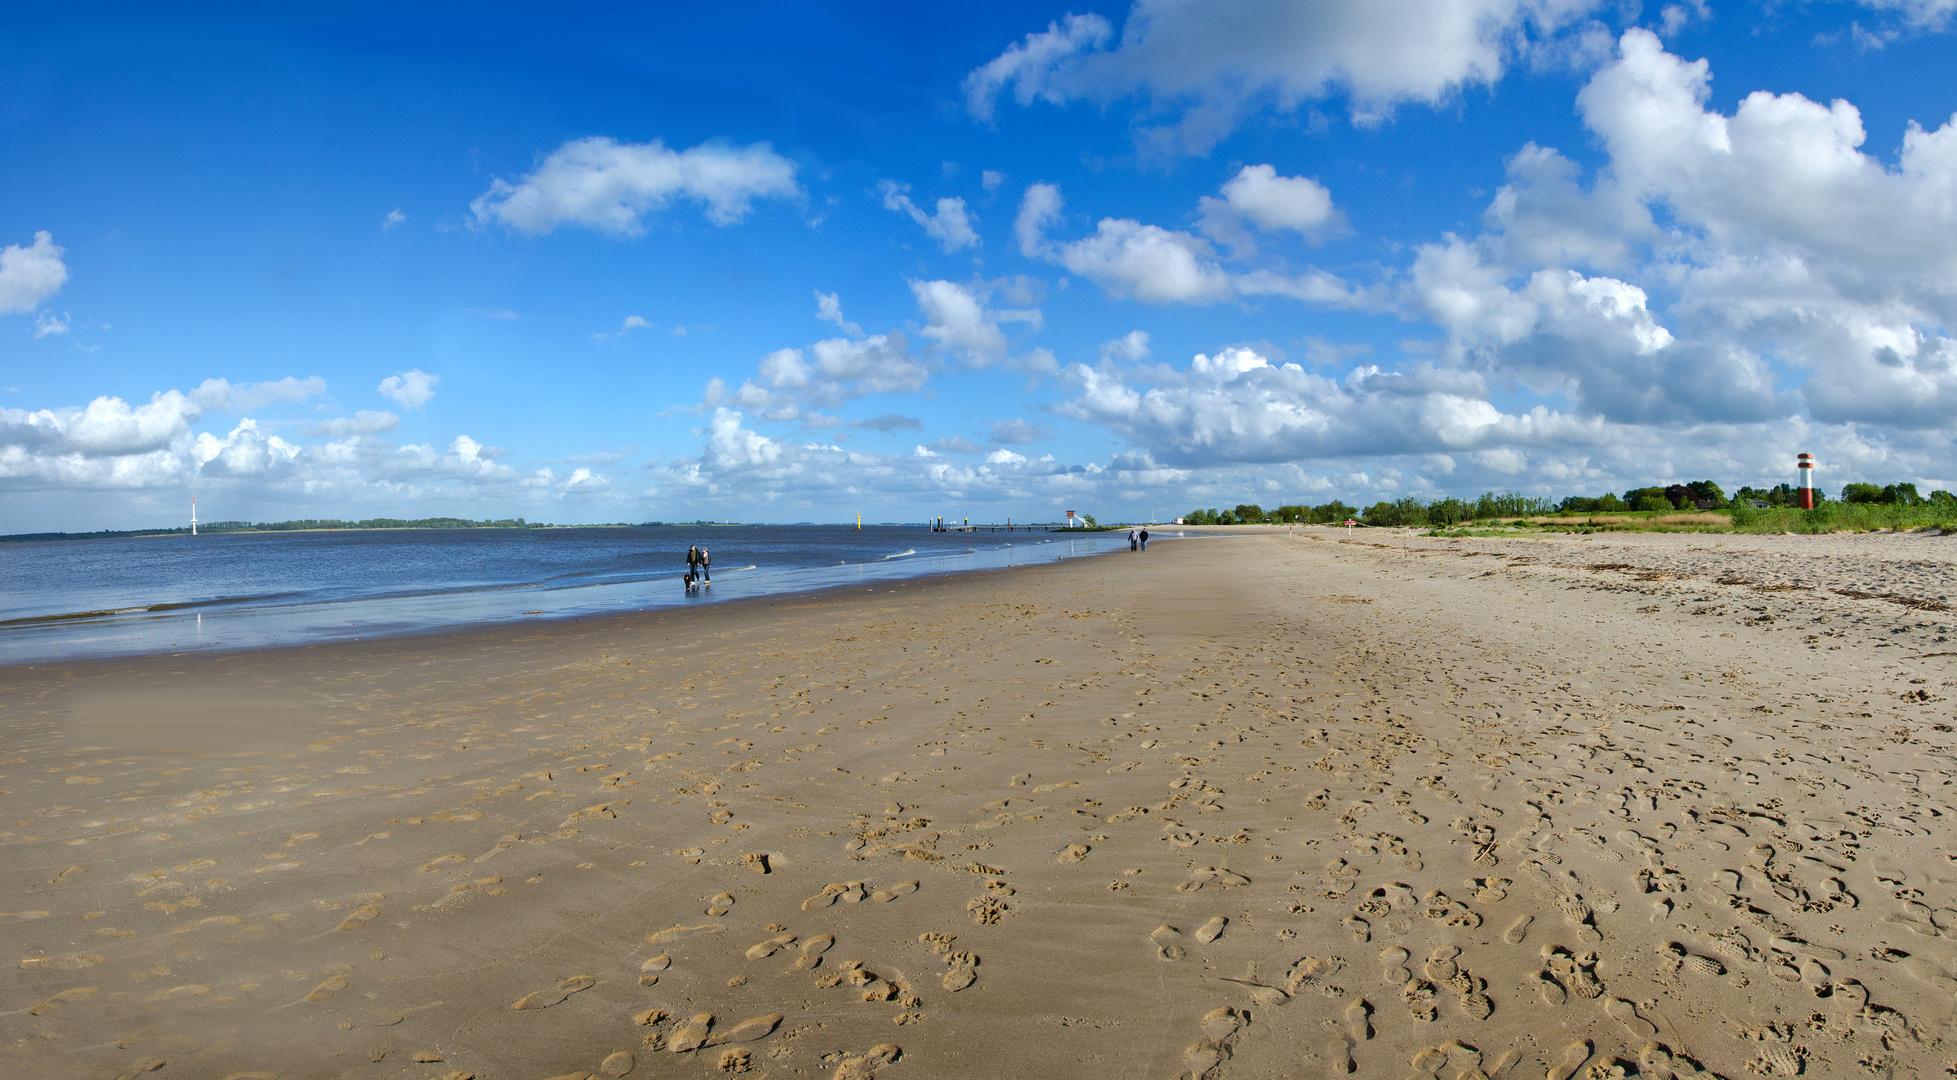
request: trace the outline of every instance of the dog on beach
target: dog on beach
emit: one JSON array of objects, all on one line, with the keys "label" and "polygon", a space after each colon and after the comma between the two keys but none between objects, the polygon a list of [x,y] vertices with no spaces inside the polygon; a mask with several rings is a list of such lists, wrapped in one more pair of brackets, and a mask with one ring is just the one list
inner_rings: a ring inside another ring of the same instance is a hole
[{"label": "dog on beach", "polygon": [[690,595],[698,592],[701,586],[701,583],[693,572],[690,571],[682,577],[686,593]]}]

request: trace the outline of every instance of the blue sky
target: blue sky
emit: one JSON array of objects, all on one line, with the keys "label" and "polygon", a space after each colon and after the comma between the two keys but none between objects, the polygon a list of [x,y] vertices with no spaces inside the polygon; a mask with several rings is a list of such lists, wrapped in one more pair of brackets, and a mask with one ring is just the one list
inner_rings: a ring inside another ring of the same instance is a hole
[{"label": "blue sky", "polygon": [[0,26],[0,532],[175,524],[195,493],[203,519],[449,514],[559,521],[1028,519],[1171,516],[1197,506],[1523,491],[1557,496],[1708,477],[1729,485],[1788,481],[1796,450],[1819,454],[1824,478],[1957,487],[1957,135],[1953,0],[1646,4],[1565,0],[1218,0],[1202,3],[586,5],[289,5],[275,18],[239,5],[79,5]]}]

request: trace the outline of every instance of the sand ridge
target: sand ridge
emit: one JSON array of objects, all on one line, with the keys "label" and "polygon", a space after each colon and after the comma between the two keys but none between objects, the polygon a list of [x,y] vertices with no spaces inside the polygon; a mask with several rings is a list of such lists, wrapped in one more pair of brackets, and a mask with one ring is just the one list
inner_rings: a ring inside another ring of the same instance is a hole
[{"label": "sand ridge", "polygon": [[[1434,541],[1314,531],[1175,543],[1068,564],[713,609],[398,643],[0,670],[0,841],[13,872],[0,887],[5,1072],[26,1076],[396,1077],[779,1076],[1440,1076],[1929,1075],[1950,1062],[1957,903],[1940,791],[1951,775],[1951,556],[1932,538],[1670,538]],[[142,701],[167,718],[218,714],[215,739],[115,741]],[[248,721],[269,701],[281,709],[254,743]]]}]

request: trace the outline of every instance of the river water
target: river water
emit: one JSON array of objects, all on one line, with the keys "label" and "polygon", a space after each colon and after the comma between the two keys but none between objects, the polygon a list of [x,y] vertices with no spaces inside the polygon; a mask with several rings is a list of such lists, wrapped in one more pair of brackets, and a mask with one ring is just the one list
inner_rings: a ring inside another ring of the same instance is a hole
[{"label": "river water", "polygon": [[[394,530],[245,533],[0,544],[0,665],[68,658],[289,645],[419,632],[513,619],[543,619],[692,604],[922,576],[1039,563],[1126,550],[1125,533],[1011,532],[943,533],[903,526],[657,526],[543,529]],[[681,583],[688,546],[702,544],[712,552],[712,586],[690,596]]]}]

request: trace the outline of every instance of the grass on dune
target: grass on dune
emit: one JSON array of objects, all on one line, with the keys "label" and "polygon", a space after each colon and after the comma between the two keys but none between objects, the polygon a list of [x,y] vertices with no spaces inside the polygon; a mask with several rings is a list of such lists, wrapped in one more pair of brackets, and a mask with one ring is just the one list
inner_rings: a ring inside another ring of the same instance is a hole
[{"label": "grass on dune", "polygon": [[1600,532],[1793,533],[1810,534],[1841,532],[1906,531],[1935,529],[1946,535],[1957,535],[1957,514],[1949,506],[1931,505],[1909,506],[1889,504],[1825,502],[1813,510],[1741,507],[1725,510],[1684,513],[1630,512],[1604,514],[1543,515],[1508,520],[1464,523],[1460,527],[1430,530],[1426,535],[1444,537],[1488,537],[1513,536],[1533,530],[1586,534]]}]

